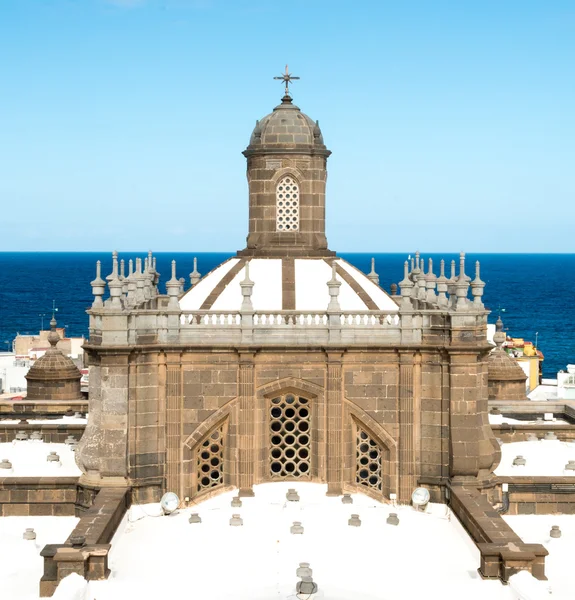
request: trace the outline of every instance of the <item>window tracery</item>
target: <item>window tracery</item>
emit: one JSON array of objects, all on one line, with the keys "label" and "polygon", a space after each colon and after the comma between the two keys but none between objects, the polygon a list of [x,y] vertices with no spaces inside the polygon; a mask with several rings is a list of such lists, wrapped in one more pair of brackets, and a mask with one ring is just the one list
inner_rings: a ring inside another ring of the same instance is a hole
[{"label": "window tracery", "polygon": [[299,186],[293,177],[289,176],[284,176],[278,183],[276,189],[276,231],[295,231],[299,230]]},{"label": "window tracery", "polygon": [[293,394],[287,394],[272,399],[269,406],[270,422],[270,473],[272,477],[306,477],[310,475],[311,457],[311,408],[308,400]]},{"label": "window tracery", "polygon": [[382,491],[382,450],[378,444],[360,427],[356,425],[356,483],[378,491]]}]

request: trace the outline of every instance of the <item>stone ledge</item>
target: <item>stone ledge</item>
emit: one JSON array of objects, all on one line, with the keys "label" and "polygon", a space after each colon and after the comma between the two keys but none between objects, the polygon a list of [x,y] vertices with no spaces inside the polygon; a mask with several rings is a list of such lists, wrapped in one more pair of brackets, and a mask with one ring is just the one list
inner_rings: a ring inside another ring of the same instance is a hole
[{"label": "stone ledge", "polygon": [[483,578],[498,578],[507,583],[512,574],[522,570],[527,570],[537,579],[546,579],[544,570],[545,564],[544,560],[548,553],[544,546],[537,544],[525,544],[479,491],[471,486],[450,487],[450,504],[455,514],[471,536],[481,553],[481,560],[479,571]]},{"label": "stone ledge", "polygon": [[40,581],[40,597],[52,596],[60,581],[71,573],[76,573],[88,580],[101,580],[109,577],[108,556],[111,547],[110,542],[127,509],[129,500],[129,487],[105,488],[98,492],[91,507],[84,512],[76,526],[64,544],[50,544],[45,546],[41,553],[44,558],[44,574]]},{"label": "stone ledge", "polygon": [[0,481],[0,516],[74,516],[76,512],[76,505],[78,477],[2,477]]}]

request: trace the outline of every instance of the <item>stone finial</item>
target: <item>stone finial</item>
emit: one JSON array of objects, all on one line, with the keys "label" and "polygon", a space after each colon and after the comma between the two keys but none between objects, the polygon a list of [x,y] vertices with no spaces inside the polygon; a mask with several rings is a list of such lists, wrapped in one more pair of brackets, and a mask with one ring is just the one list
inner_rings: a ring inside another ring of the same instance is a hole
[{"label": "stone finial", "polygon": [[551,527],[550,534],[549,534],[551,538],[555,538],[556,539],[561,537],[562,533],[559,526],[555,525]]},{"label": "stone finial", "polygon": [[118,255],[117,251],[113,251],[113,268],[110,280],[108,277],[108,286],[110,294],[110,308],[118,310],[122,308],[122,291],[123,285],[119,278],[118,265]]},{"label": "stone finial", "polygon": [[440,262],[440,274],[436,281],[438,295],[437,300],[438,306],[441,308],[446,308],[448,304],[447,294],[446,293],[448,289],[448,280],[445,275],[445,261],[442,259]]},{"label": "stone finial", "polygon": [[229,522],[230,526],[243,526],[243,520],[239,514],[233,514]]},{"label": "stone finial", "polygon": [[118,260],[118,252],[113,250],[112,255],[112,272],[108,275],[105,278],[107,282],[109,282],[113,280],[116,275],[117,278]]},{"label": "stone finial", "polygon": [[323,140],[321,131],[318,120],[316,120],[313,132],[314,140],[315,141],[321,144],[323,144]]},{"label": "stone finial", "polygon": [[120,265],[120,273],[119,278],[122,283],[122,293],[124,297],[128,297],[127,296],[129,289],[129,280],[127,276],[125,276],[125,260],[121,258]]},{"label": "stone finial", "polygon": [[333,260],[332,265],[332,275],[331,279],[327,281],[330,299],[327,309],[328,312],[340,312],[341,309],[338,298],[341,285],[343,284],[339,281],[336,276],[336,264]]},{"label": "stone finial", "polygon": [[422,256],[420,259],[420,268],[416,278],[417,292],[417,299],[425,303],[427,297],[426,284],[426,276],[424,270],[424,260]]},{"label": "stone finial", "polygon": [[298,493],[296,489],[292,488],[290,488],[286,494],[286,499],[290,502],[299,502],[300,498]]},{"label": "stone finial", "polygon": [[179,293],[182,294],[184,293],[185,284],[185,280],[183,277],[179,279],[180,287]]},{"label": "stone finial", "polygon": [[496,331],[493,337],[493,340],[497,347],[501,348],[503,344],[506,340],[506,336],[503,330],[503,323],[500,316],[499,316],[496,322]]},{"label": "stone finial", "polygon": [[60,464],[60,458],[56,451],[51,451],[47,456],[46,460],[50,463],[55,463]]},{"label": "stone finial", "polygon": [[90,283],[94,297],[92,308],[100,308],[104,306],[103,299],[102,299],[105,292],[105,288],[106,282],[101,277],[101,261],[98,260],[96,264],[96,278]]},{"label": "stone finial", "polygon": [[361,521],[358,514],[352,514],[349,520],[348,521],[348,525],[353,527],[357,527],[361,526]]},{"label": "stone finial", "polygon": [[294,521],[292,526],[290,528],[290,533],[294,535],[300,535],[304,533],[304,529],[300,521]]},{"label": "stone finial", "polygon": [[411,310],[413,306],[411,297],[413,292],[414,284],[410,278],[408,270],[408,263],[409,262],[405,261],[404,266],[404,279],[399,282],[399,285],[401,293],[401,299],[400,310]]},{"label": "stone finial", "polygon": [[457,297],[456,310],[466,310],[468,302],[467,297],[469,285],[468,281],[469,279],[465,273],[465,252],[460,252],[460,263],[459,276],[456,281],[455,288],[456,295]]},{"label": "stone finial", "polygon": [[132,306],[136,303],[137,289],[137,283],[136,276],[134,272],[134,264],[131,258],[128,263],[128,267],[129,271],[127,279],[127,294],[126,296],[128,305]]},{"label": "stone finial", "polygon": [[484,288],[486,284],[481,280],[480,275],[480,262],[476,261],[475,279],[471,283],[471,287],[473,299],[473,306],[479,310],[483,310],[484,306],[482,302],[482,297]]},{"label": "stone finial", "polygon": [[451,272],[450,277],[448,280],[449,305],[449,308],[455,308],[457,298],[456,297],[456,284],[457,280],[456,273],[456,267],[455,260],[452,260],[450,264]]},{"label": "stone finial", "polygon": [[245,274],[244,278],[240,283],[243,299],[242,304],[240,310],[244,312],[253,312],[253,306],[251,298],[253,291],[254,283],[249,277],[249,261],[246,261],[245,268]]},{"label": "stone finial", "polygon": [[433,271],[433,262],[432,258],[428,258],[428,272],[425,276],[426,296],[426,301],[431,304],[435,304],[437,299],[435,290],[437,278]]},{"label": "stone finial", "polygon": [[145,299],[144,289],[145,281],[145,277],[142,271],[142,259],[138,257],[136,260],[136,267],[134,275],[134,279],[136,283],[135,297],[135,301],[136,305],[141,304]]},{"label": "stone finial", "polygon": [[180,282],[177,278],[176,273],[176,261],[172,259],[171,268],[171,279],[166,282],[166,287],[169,298],[168,309],[171,310],[179,310],[179,306],[178,297],[180,290]]},{"label": "stone finial", "polygon": [[296,570],[296,576],[300,578],[305,577],[312,577],[313,573],[311,568],[310,567],[310,563],[305,562],[301,562],[300,561],[299,566]]},{"label": "stone finial", "polygon": [[201,278],[201,275],[197,269],[197,257],[194,257],[193,262],[193,270],[190,274],[190,281],[192,286],[193,286],[199,282]]},{"label": "stone finial", "polygon": [[255,143],[261,142],[261,138],[262,132],[260,122],[259,120],[256,120],[256,124],[253,131],[254,141]]},{"label": "stone finial", "polygon": [[48,335],[47,339],[53,349],[54,349],[60,340],[60,337],[56,331],[57,323],[54,312],[50,321],[50,331]]},{"label": "stone finial", "polygon": [[390,286],[390,292],[392,297],[397,296],[397,292],[398,286],[396,283],[392,283]]},{"label": "stone finial", "polygon": [[379,285],[379,276],[375,271],[375,259],[373,256],[371,259],[371,270],[367,276],[367,277],[377,285]]}]

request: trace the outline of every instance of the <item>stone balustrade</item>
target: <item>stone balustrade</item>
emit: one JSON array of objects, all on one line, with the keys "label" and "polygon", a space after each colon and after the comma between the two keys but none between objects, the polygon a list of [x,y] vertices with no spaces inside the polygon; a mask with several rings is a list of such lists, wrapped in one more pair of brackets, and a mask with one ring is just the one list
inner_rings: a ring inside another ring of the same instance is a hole
[{"label": "stone balustrade", "polygon": [[[426,309],[392,311],[301,311],[289,310],[267,311],[229,311],[195,310],[191,311],[171,310],[158,303],[157,308],[137,308],[116,310],[109,307],[90,310],[90,345],[128,346],[170,343],[203,346],[216,344],[237,345],[252,344],[272,346],[277,344],[312,345],[348,344],[379,345],[426,343],[474,343],[485,340],[486,314],[472,311],[455,314],[448,310]],[[450,341],[449,322],[458,321],[457,339]]]}]

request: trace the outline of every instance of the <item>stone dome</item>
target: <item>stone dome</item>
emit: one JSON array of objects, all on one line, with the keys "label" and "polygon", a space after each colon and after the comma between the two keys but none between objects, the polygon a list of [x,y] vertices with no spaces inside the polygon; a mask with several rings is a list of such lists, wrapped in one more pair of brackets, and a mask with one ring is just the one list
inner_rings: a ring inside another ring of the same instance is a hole
[{"label": "stone dome", "polygon": [[72,360],[66,356],[56,347],[59,337],[56,331],[56,322],[53,318],[50,323],[51,329],[48,339],[50,346],[44,355],[37,360],[27,373],[27,399],[41,401],[62,401],[81,400],[82,396],[80,387],[81,373]]},{"label": "stone dome", "polygon": [[269,149],[277,148],[282,150],[286,148],[300,149],[308,151],[313,148],[326,151],[322,134],[317,121],[313,121],[310,117],[301,111],[299,107],[293,104],[290,96],[284,96],[282,103],[274,108],[272,113],[267,115],[257,122],[250,139],[248,149],[255,149],[259,147]]},{"label": "stone dome", "polygon": [[527,377],[517,360],[505,351],[502,347],[505,337],[503,330],[503,324],[500,317],[496,324],[496,332],[494,336],[496,347],[491,353],[488,358],[488,377],[489,399],[508,400],[526,400],[526,383]]},{"label": "stone dome", "polygon": [[[231,311],[240,311],[243,302],[241,282],[246,278],[246,263],[249,263],[249,278],[253,284],[252,302],[254,310],[259,312],[288,310],[325,312],[331,299],[327,283],[332,277],[332,261],[319,258],[284,259],[278,258],[256,258],[246,259],[234,257],[221,264],[205,276],[180,298],[180,309],[185,310]],[[336,280],[340,283],[338,301],[342,311],[375,311],[398,312],[398,306],[394,300],[365,274],[343,259],[337,257],[334,261],[336,269]]]}]

